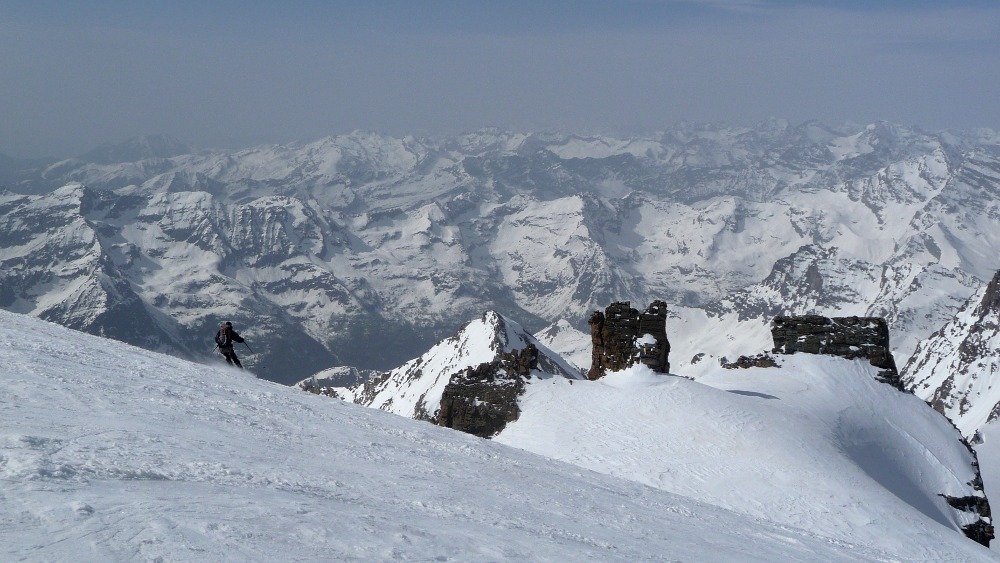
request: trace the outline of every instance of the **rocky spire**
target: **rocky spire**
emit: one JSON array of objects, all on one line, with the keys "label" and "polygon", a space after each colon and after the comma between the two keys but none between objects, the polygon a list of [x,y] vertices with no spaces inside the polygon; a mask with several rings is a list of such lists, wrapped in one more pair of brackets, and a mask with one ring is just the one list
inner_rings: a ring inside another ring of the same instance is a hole
[{"label": "rocky spire", "polygon": [[594,311],[589,320],[593,348],[592,357],[592,364],[587,377],[592,380],[600,378],[608,371],[619,371],[640,362],[660,373],[669,373],[668,358],[670,347],[665,328],[667,309],[666,302],[658,300],[652,302],[643,313],[631,307],[630,302],[617,302],[608,306],[604,312]]}]

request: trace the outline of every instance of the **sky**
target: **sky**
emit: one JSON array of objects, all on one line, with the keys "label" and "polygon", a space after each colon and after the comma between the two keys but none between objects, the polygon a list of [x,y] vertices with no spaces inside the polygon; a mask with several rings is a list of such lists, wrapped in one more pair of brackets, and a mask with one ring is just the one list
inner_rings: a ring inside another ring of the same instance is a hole
[{"label": "sky", "polygon": [[590,0],[507,1],[405,0],[263,2],[4,0],[0,28],[0,153],[16,157],[67,157],[143,134],[166,134],[199,148],[235,148],[318,138],[363,129],[395,135],[438,135],[494,127],[522,131],[545,130],[628,135],[654,132],[683,121],[749,125],[775,116],[795,123],[815,119],[831,124],[885,121],[931,129],[1000,129],[1000,3],[992,1]]}]

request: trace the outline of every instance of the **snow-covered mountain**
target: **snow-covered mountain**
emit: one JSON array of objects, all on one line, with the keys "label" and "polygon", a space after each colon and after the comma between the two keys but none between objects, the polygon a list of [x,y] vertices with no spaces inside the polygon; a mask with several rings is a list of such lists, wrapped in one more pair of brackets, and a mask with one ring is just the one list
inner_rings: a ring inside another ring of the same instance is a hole
[{"label": "snow-covered mountain", "polygon": [[586,373],[590,368],[592,363],[592,345],[591,336],[575,328],[565,319],[560,320],[534,334],[538,341],[556,353],[573,366],[579,369],[582,373]]},{"label": "snow-covered mountain", "polygon": [[974,294],[948,323],[920,344],[901,374],[906,386],[952,420],[964,435],[971,438],[986,425],[1000,418],[1000,386],[997,381],[1000,374],[1000,270],[991,281]]},{"label": "snow-covered mountain", "polygon": [[767,348],[765,325],[774,314],[877,315],[889,320],[898,365],[904,364],[919,341],[941,327],[997,268],[1000,232],[993,228],[1000,213],[1000,150],[996,133],[931,133],[886,123],[836,129],[812,122],[796,126],[777,120],[754,127],[686,126],[644,138],[509,133],[491,129],[444,139],[396,138],[362,132],[308,143],[168,156],[178,147],[139,161],[106,163],[74,159],[57,163],[9,188],[25,193],[55,188],[45,195],[0,194],[0,307],[196,359],[211,354],[211,336],[220,320],[233,319],[253,348],[247,363],[265,378],[288,383],[337,364],[385,371],[413,358],[484,310],[497,310],[535,332],[562,319],[581,331],[590,312],[614,301],[668,301],[680,338],[673,341],[675,366],[758,350],[732,350],[733,340]]},{"label": "snow-covered mountain", "polygon": [[376,408],[419,420],[437,420],[443,393],[452,379],[467,369],[498,360],[502,354],[534,346],[538,351],[538,373],[568,379],[583,379],[581,371],[550,350],[524,329],[520,324],[493,311],[489,311],[460,330],[453,336],[443,340],[422,355],[395,369],[353,386],[332,389],[338,397],[364,406]]},{"label": "snow-covered mountain", "polygon": [[1000,470],[992,470],[1000,467],[1000,386],[996,385],[1000,372],[1000,270],[991,281],[978,290],[946,325],[918,345],[917,350],[902,372],[903,381],[913,392],[948,417],[972,443],[984,468],[991,468],[983,473],[986,493],[1000,499]]},{"label": "snow-covered mountain", "polygon": [[[872,542],[882,535],[881,526],[857,527],[859,521],[884,523],[902,516],[884,513],[886,502],[869,508],[861,498],[882,495],[947,526],[987,543],[993,535],[982,477],[974,451],[951,422],[916,396],[899,390],[897,376],[887,383],[885,368],[897,373],[887,352],[888,335],[870,327],[867,318],[852,324],[820,323],[821,317],[801,317],[773,325],[774,339],[799,344],[797,355],[769,358],[770,368],[735,369],[717,364],[701,369],[698,377],[655,374],[640,363],[592,382],[569,376],[555,361],[516,378],[517,388],[503,400],[513,402],[501,424],[466,422],[466,426],[491,430],[479,435],[601,472],[633,479],[654,487],[690,495],[708,486],[714,503],[756,517],[776,519],[784,524],[853,535],[866,534]],[[333,394],[351,402],[446,426],[446,390],[469,368],[495,359],[502,352],[539,343],[510,320],[490,312],[418,358],[390,373]],[[475,404],[498,402],[492,390],[510,388],[510,378],[488,377],[469,394]],[[827,356],[801,352],[815,348],[809,339],[826,342]],[[828,503],[851,508],[830,522]],[[554,338],[576,350],[575,338]],[[492,412],[473,412],[471,419],[491,418]],[[574,331],[550,326],[550,336]],[[869,354],[858,360],[846,359],[860,354],[867,345]],[[1000,476],[1000,466],[983,469]],[[815,332],[823,328],[831,332],[823,336]],[[783,458],[779,470],[771,464]],[[545,348],[542,357],[554,355]]]},{"label": "snow-covered mountain", "polygon": [[[883,404],[882,388],[900,400],[908,397],[870,379],[865,366],[792,363],[763,378],[754,373],[709,385],[638,373],[593,382],[552,379],[525,394],[527,402],[560,407],[551,414],[553,422],[579,406],[619,420],[588,440],[629,439],[574,461],[597,468],[599,473],[491,441],[277,385],[228,368],[215,369],[83,334],[21,315],[0,311],[0,518],[2,559],[98,561],[123,560],[252,561],[289,560],[511,560],[888,561],[996,561],[992,552],[954,531],[958,520],[933,493],[963,494],[969,459],[936,423],[909,408],[917,399],[890,401],[891,412],[872,413],[865,405]],[[609,473],[616,455],[648,448],[663,465]],[[586,443],[587,426],[554,428],[567,442],[549,453],[559,457]],[[869,393],[841,420],[820,403],[835,397],[845,407],[852,390]],[[723,475],[741,460],[748,469],[737,496],[728,496]],[[788,483],[762,482],[752,478],[767,466]],[[663,437],[688,448],[661,458]],[[679,494],[641,483],[647,479],[685,490]],[[560,393],[566,400],[546,404],[545,392]],[[737,511],[720,506],[741,499],[748,499]],[[772,497],[784,483],[795,493]],[[670,409],[649,408],[661,400],[670,401]],[[814,401],[819,412],[811,416],[805,407]],[[788,464],[811,471],[794,475]],[[518,424],[538,424],[526,415]],[[840,377],[824,383],[818,376]]]}]

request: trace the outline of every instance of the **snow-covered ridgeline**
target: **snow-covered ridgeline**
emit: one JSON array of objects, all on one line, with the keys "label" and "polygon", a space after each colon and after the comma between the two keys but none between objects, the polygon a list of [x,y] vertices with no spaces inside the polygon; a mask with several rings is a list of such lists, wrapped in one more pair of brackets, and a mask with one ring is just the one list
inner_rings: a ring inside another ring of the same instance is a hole
[{"label": "snow-covered ridgeline", "polygon": [[911,360],[902,371],[904,382],[914,393],[926,400],[953,421],[963,434],[970,438],[1000,415],[1000,387],[995,384],[1000,371],[1000,270],[991,281],[974,294],[957,313],[951,321],[920,344]]},{"label": "snow-covered ridgeline", "polygon": [[[839,540],[849,537],[875,543],[885,539],[885,527],[902,530],[893,541],[894,550],[939,525],[977,537],[980,531],[990,538],[988,509],[954,507],[986,503],[975,456],[953,425],[919,398],[878,381],[879,369],[862,360],[852,361],[830,356],[800,354],[779,359],[780,368],[732,370],[706,364],[688,379],[635,368],[591,382],[539,373],[527,375],[514,419],[495,440],[588,468],[698,498],[709,498],[715,504],[750,515],[816,530]],[[377,380],[377,402],[361,387],[338,391],[349,400],[409,417],[437,421],[442,391],[460,369],[495,358],[492,343],[512,339],[507,328],[516,324],[490,313],[398,371]],[[577,349],[575,339],[562,338],[557,341]],[[410,396],[420,396],[419,408],[410,407]],[[474,356],[476,346],[487,355]]]},{"label": "snow-covered ridgeline", "polygon": [[593,382],[532,382],[520,402],[521,416],[493,439],[590,469],[699,499],[752,516],[812,530],[836,540],[881,544],[895,550],[919,541],[920,536],[943,525],[961,535],[961,529],[980,520],[977,513],[954,510],[941,495],[957,497],[984,496],[972,486],[978,475],[973,456],[948,421],[915,397],[874,380],[877,370],[862,360],[851,361],[833,357],[799,354],[780,359],[781,368],[734,370],[718,369],[695,380],[655,374],[640,365]]},{"label": "snow-covered ridgeline", "polygon": [[202,366],[79,333],[33,319],[0,311],[0,521],[3,559],[98,561],[121,560],[250,561],[285,560],[599,560],[632,561],[669,559],[734,561],[993,560],[989,551],[942,526],[927,526],[922,536],[903,536],[897,527],[885,527],[886,541],[831,539],[829,535],[745,515],[626,480],[605,476],[467,435],[276,385],[221,366]]},{"label": "snow-covered ridgeline", "polygon": [[582,379],[581,372],[545,346],[516,322],[493,311],[488,311],[479,318],[470,322],[453,336],[443,340],[422,355],[393,370],[361,384],[333,390],[339,397],[355,403],[392,412],[410,418],[435,420],[442,395],[452,376],[466,369],[496,360],[501,353],[523,349],[530,344],[539,349],[539,363],[545,374],[572,379]]}]

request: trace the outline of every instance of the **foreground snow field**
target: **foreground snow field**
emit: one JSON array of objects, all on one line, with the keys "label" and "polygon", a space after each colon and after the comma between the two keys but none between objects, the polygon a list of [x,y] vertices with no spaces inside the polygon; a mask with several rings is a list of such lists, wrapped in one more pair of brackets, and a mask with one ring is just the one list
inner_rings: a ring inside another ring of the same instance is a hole
[{"label": "foreground snow field", "polygon": [[[992,561],[991,552],[944,526],[915,518],[920,533],[885,528],[886,541],[832,539],[824,534],[724,509],[698,500],[699,489],[682,496],[621,478],[603,475],[489,441],[260,380],[222,366],[200,366],[0,310],[0,561],[78,561],[513,560],[855,561],[859,560]],[[864,502],[889,502],[875,496]]]}]

